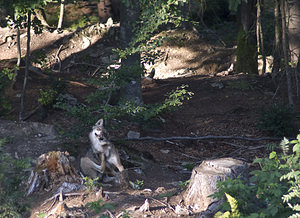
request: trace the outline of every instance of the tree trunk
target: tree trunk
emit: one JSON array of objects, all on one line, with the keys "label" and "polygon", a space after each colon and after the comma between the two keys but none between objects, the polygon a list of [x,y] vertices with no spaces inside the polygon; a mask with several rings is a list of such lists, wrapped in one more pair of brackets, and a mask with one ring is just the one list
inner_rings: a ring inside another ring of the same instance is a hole
[{"label": "tree trunk", "polygon": [[299,0],[289,0],[288,3],[288,13],[289,11],[288,24],[289,43],[289,47],[291,54],[291,61],[293,70],[295,74],[296,91],[297,95],[297,99],[298,101],[299,93],[298,75],[300,68],[299,58],[300,52],[300,4]]},{"label": "tree trunk", "polygon": [[289,44],[289,40],[287,34],[287,26],[286,22],[287,22],[286,16],[287,8],[287,4],[285,0],[281,0],[281,8],[282,20],[281,18],[282,24],[282,43],[284,58],[284,68],[286,76],[287,81],[287,85],[288,97],[289,105],[293,105],[294,104],[292,95],[292,86],[291,81],[290,70],[289,61],[290,63],[288,44]]},{"label": "tree trunk", "polygon": [[247,164],[242,162],[242,161],[230,158],[222,158],[218,159],[204,161],[197,167],[193,169],[189,185],[187,189],[183,194],[183,198],[185,206],[190,206],[193,210],[193,212],[199,212],[219,207],[215,205],[220,205],[221,202],[209,196],[217,191],[217,181],[223,181],[229,178],[236,178],[239,174],[243,179],[247,180]]},{"label": "tree trunk", "polygon": [[63,20],[64,14],[65,0],[61,0],[60,11],[59,19],[57,29],[60,30],[62,29]]},{"label": "tree trunk", "polygon": [[14,76],[10,86],[10,90],[11,92],[14,88],[15,90],[15,85],[18,74],[19,69],[21,64],[21,52],[20,35],[20,30],[18,26],[16,27],[17,33],[17,65],[16,63],[17,67],[18,68],[15,68],[14,72]]},{"label": "tree trunk", "polygon": [[27,47],[25,65],[25,73],[24,78],[23,87],[21,95],[21,103],[20,107],[19,120],[20,122],[23,121],[24,105],[25,96],[26,88],[28,77],[29,68],[30,60],[30,44],[31,36],[30,38],[31,20],[31,11],[29,10],[27,14]]},{"label": "tree trunk", "polygon": [[237,73],[244,72],[242,73],[258,74],[257,55],[257,46],[255,38],[254,30],[255,24],[256,4],[256,0],[248,0],[246,4],[244,1],[239,5],[238,10],[238,16],[239,28],[238,39],[237,58],[236,69]]},{"label": "tree trunk", "polygon": [[272,74],[274,75],[278,74],[280,68],[281,50],[280,42],[281,34],[280,21],[280,17],[279,13],[280,9],[280,0],[274,0],[274,10],[275,28],[275,45],[273,57],[274,57],[273,64]]},{"label": "tree trunk", "polygon": [[288,10],[289,14],[288,21],[288,27],[289,43],[289,47],[291,52],[291,56],[292,66],[297,66],[300,52],[300,4],[299,0],[289,0],[288,3]]},{"label": "tree trunk", "polygon": [[[129,82],[126,86],[121,88],[121,95],[120,97],[126,100],[132,101],[138,104],[143,104],[142,98],[141,85],[141,76],[142,70],[140,64],[140,53],[136,53],[127,56],[126,59],[122,59],[122,65],[121,69],[126,77],[126,82]],[[127,7],[121,0],[120,13],[120,19],[121,21],[120,26],[120,30],[121,48],[124,49],[129,47],[131,42],[134,37],[134,28],[136,25],[139,18],[140,13],[139,2],[135,1]]]},{"label": "tree trunk", "polygon": [[262,67],[262,71],[258,73],[264,76],[266,69],[266,58],[264,52],[264,43],[263,36],[262,23],[261,19],[262,13],[262,0],[257,0],[257,12],[256,29],[257,41],[258,55],[260,55],[259,59],[262,59],[263,64]]},{"label": "tree trunk", "polygon": [[97,4],[99,19],[101,20],[99,21],[103,23],[107,22],[108,18],[111,17],[112,17],[112,4],[111,0],[100,0],[98,4]]},{"label": "tree trunk", "polygon": [[34,9],[34,12],[37,19],[40,20],[42,25],[49,28],[50,27],[47,21],[46,22],[46,18],[44,10],[40,8],[36,9]]}]

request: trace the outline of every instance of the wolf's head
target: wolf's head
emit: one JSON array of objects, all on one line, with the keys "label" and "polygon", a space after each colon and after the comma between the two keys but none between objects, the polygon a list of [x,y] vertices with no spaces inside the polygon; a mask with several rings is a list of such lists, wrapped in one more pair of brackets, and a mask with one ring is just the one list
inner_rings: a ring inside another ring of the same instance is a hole
[{"label": "wolf's head", "polygon": [[106,140],[108,135],[108,134],[104,127],[103,123],[103,119],[98,120],[94,127],[93,128],[94,135],[100,140]]}]

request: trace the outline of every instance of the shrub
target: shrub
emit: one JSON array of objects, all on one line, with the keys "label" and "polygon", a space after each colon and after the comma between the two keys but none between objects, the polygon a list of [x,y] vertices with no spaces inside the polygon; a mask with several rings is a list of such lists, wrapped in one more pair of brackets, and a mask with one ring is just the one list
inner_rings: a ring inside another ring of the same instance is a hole
[{"label": "shrub", "polygon": [[[255,160],[254,163],[258,164],[262,169],[251,172],[250,184],[247,184],[238,178],[219,182],[217,186],[220,190],[211,196],[221,199],[226,192],[237,201],[238,208],[237,210],[241,213],[241,217],[299,217],[300,205],[300,160],[300,135],[298,135],[297,140],[290,141],[285,138],[281,143],[282,153],[278,154],[274,151],[270,153],[269,158],[260,158]],[[228,202],[224,202],[221,208],[227,211],[231,208]]]},{"label": "shrub", "polygon": [[[193,94],[186,89],[188,85],[183,85],[167,94],[165,99],[162,103],[150,105],[145,105],[141,106],[129,101],[123,102],[121,101],[119,105],[99,104],[108,94],[106,89],[102,93],[99,91],[92,94],[87,100],[88,106],[75,106],[70,109],[67,105],[62,102],[58,101],[53,107],[64,110],[70,115],[74,117],[78,120],[78,124],[76,125],[76,129],[73,129],[70,136],[81,136],[86,133],[85,131],[89,129],[97,120],[102,117],[106,120],[115,119],[122,118],[120,119],[131,120],[136,121],[144,124],[149,122],[149,120],[169,111],[173,111],[177,109],[182,106],[184,101],[190,99]],[[96,112],[98,114],[95,116]]]},{"label": "shrub", "polygon": [[294,134],[296,129],[295,126],[294,119],[296,115],[295,116],[294,108],[290,106],[285,106],[281,104],[275,104],[270,107],[266,109],[267,108],[263,108],[261,112],[260,119],[258,127],[263,131],[267,131],[270,135],[282,137],[283,136],[290,136]]},{"label": "shrub", "polygon": [[28,159],[14,159],[9,155],[5,154],[4,156],[2,153],[2,146],[6,143],[6,139],[0,139],[0,217],[21,217],[20,213],[25,210],[25,206],[21,203],[24,196],[23,189],[22,191],[21,186],[22,182],[26,180],[24,175],[23,170],[29,168],[30,164]]},{"label": "shrub", "polygon": [[0,116],[3,115],[5,115],[10,109],[11,111],[11,106],[5,97],[5,91],[8,86],[11,82],[12,79],[13,81],[14,76],[13,69],[4,68],[1,72],[0,70]]}]

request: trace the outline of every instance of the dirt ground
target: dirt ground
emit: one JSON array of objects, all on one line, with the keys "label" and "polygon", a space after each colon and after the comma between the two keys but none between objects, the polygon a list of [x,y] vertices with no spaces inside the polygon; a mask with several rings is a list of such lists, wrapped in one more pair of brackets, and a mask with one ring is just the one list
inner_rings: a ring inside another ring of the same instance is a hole
[{"label": "dirt ground", "polygon": [[[172,38],[161,48],[164,53],[163,58],[155,64],[156,74],[153,81],[143,84],[143,99],[146,105],[161,102],[167,93],[184,84],[188,85],[188,90],[194,93],[193,97],[187,101],[177,110],[160,116],[161,124],[151,128],[129,123],[126,128],[116,130],[109,133],[116,138],[124,138],[129,130],[141,132],[141,137],[150,136],[154,137],[197,136],[229,136],[249,138],[260,138],[266,136],[266,133],[259,131],[257,126],[261,108],[276,101],[280,101],[285,98],[278,93],[274,99],[275,88],[269,77],[251,76],[244,74],[232,74],[220,76],[215,75],[228,69],[235,59],[235,48],[230,46],[222,46],[214,36],[197,33],[193,31],[171,31],[166,32]],[[209,140],[173,140],[151,141],[127,141],[124,146],[130,149],[140,156],[146,156],[142,173],[137,173],[134,166],[128,172],[130,181],[143,180],[143,190],[121,190],[115,187],[102,187],[107,194],[106,202],[114,205],[113,215],[118,215],[124,210],[130,211],[141,206],[148,197],[151,209],[140,216],[155,217],[175,217],[174,213],[163,204],[155,199],[172,203],[169,197],[180,193],[179,181],[187,181],[192,173],[183,166],[188,164],[197,165],[204,160],[225,157],[231,157],[251,163],[254,158],[266,156],[267,152],[264,145],[275,141],[255,141],[231,139],[211,139]],[[61,34],[45,32],[40,35],[32,35],[32,48],[33,54],[38,51],[42,51],[46,54],[46,58],[42,64],[35,66],[52,68],[54,75],[67,81],[67,92],[71,94],[80,102],[98,88],[87,84],[85,79],[93,76],[97,66],[108,64],[107,60],[116,61],[111,49],[118,47],[118,23],[108,30],[101,33],[101,27],[91,26],[79,31],[65,32]],[[26,93],[25,106],[25,116],[29,115],[38,105],[39,90],[47,86],[49,82],[48,77],[42,74],[31,71]],[[62,111],[54,110],[42,121],[36,112],[25,121],[48,123],[66,131],[74,124],[74,118],[67,117]],[[13,108],[7,117],[1,117],[2,120],[18,120],[20,96],[23,82],[23,75],[24,67],[21,67],[15,89],[6,93]],[[15,63],[16,51],[15,36],[0,46],[0,67],[11,67]],[[23,216],[36,217],[50,208],[50,203],[43,205],[44,200],[50,198],[54,192],[44,192],[32,196],[31,213]],[[85,203],[97,199],[95,192],[66,198],[67,205],[89,214],[90,218],[96,216],[82,207]],[[79,149],[76,158],[78,170],[79,157],[83,155],[89,147],[87,136],[85,138],[74,142],[73,153],[74,149]],[[15,34],[10,29],[0,29],[1,40],[7,35]],[[32,154],[43,154],[47,149],[32,147]],[[61,72],[56,72],[60,64],[56,56],[61,45],[62,47],[59,55],[62,64]],[[22,42],[25,46],[26,35],[22,35]],[[117,147],[122,151],[122,144]],[[22,151],[17,151],[22,158]],[[33,160],[38,156],[32,155]]]}]

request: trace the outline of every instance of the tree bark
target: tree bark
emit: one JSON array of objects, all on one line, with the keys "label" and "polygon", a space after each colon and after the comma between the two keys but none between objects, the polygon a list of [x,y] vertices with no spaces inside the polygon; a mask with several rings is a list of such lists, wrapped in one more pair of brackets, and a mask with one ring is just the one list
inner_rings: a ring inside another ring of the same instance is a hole
[{"label": "tree bark", "polygon": [[287,82],[288,99],[289,105],[293,105],[294,104],[293,100],[292,87],[290,72],[290,68],[289,64],[290,60],[289,55],[289,46],[288,48],[289,41],[287,33],[287,21],[286,17],[287,9],[287,4],[285,0],[281,0],[281,8],[282,20],[281,18],[282,24],[282,43],[284,58],[284,68],[286,76]]},{"label": "tree bark", "polygon": [[[121,88],[121,95],[120,97],[126,100],[132,101],[138,104],[142,104],[143,102],[142,98],[141,85],[141,76],[142,70],[140,64],[140,53],[136,53],[127,56],[125,60],[124,58],[121,63],[121,69],[126,77],[126,82],[129,82],[126,86]],[[134,37],[134,28],[136,27],[139,17],[140,13],[139,2],[135,1],[131,2],[129,6],[126,6],[121,0],[120,13],[120,30],[121,48],[124,49],[129,47]]]},{"label": "tree bark", "polygon": [[258,59],[262,59],[263,63],[261,75],[264,75],[266,70],[266,59],[264,51],[264,43],[263,36],[262,23],[261,19],[262,13],[262,0],[257,0],[257,14],[256,27],[257,43],[258,53],[261,57]]},{"label": "tree bark", "polygon": [[49,28],[50,27],[47,21],[46,22],[46,18],[44,10],[40,8],[36,9],[34,9],[34,12],[37,19],[40,20],[42,25]]},{"label": "tree bark", "polygon": [[26,88],[28,77],[29,68],[30,60],[30,43],[31,37],[30,33],[31,25],[31,11],[29,10],[27,14],[27,47],[25,65],[25,73],[24,78],[23,87],[21,95],[21,103],[20,107],[19,120],[20,122],[23,121],[24,106],[24,102],[25,98]]},{"label": "tree bark", "polygon": [[299,0],[289,0],[288,3],[288,10],[289,14],[288,21],[288,27],[289,43],[289,47],[291,52],[291,56],[292,66],[295,67],[299,63],[300,45],[300,4]]},{"label": "tree bark", "polygon": [[17,31],[17,64],[16,62],[17,68],[15,68],[14,72],[14,76],[10,86],[10,90],[12,91],[15,87],[16,80],[18,75],[18,73],[21,63],[21,52],[20,35],[20,29],[17,25],[16,29]]},{"label": "tree bark", "polygon": [[58,24],[57,28],[58,30],[62,29],[63,20],[64,14],[65,0],[61,0],[60,8],[60,12]]},{"label": "tree bark", "polygon": [[237,73],[243,72],[244,73],[254,74],[258,74],[257,53],[257,46],[255,38],[254,29],[255,28],[256,0],[248,0],[247,3],[243,1],[238,8],[238,18],[239,28],[238,39],[237,58],[236,69]]},{"label": "tree bark", "polygon": [[274,75],[278,74],[280,67],[281,51],[280,40],[281,36],[280,17],[280,13],[279,15],[280,9],[280,0],[274,0],[274,10],[275,28],[275,34],[274,39],[275,37],[275,45],[273,57],[274,57],[272,73]]},{"label": "tree bark", "polygon": [[[241,178],[247,180],[247,164],[242,162],[242,161],[230,158],[223,158],[217,159],[204,161],[198,166],[193,169],[192,174],[189,185],[187,189],[183,195],[184,204],[191,207],[194,212],[199,212],[204,211],[211,207],[214,204],[220,205],[221,202],[209,196],[217,191],[217,181],[223,181],[229,178],[235,178],[239,175],[241,175]],[[212,208],[217,208],[216,206]]]}]

